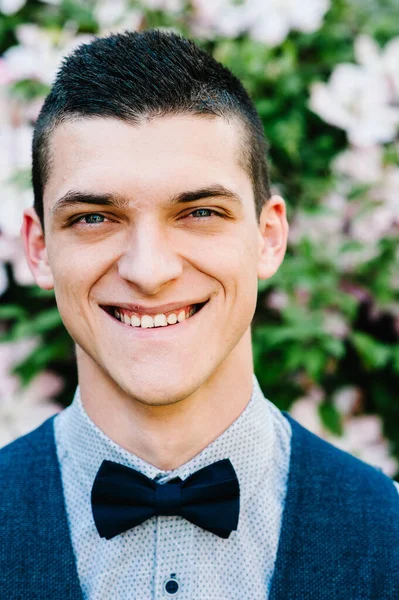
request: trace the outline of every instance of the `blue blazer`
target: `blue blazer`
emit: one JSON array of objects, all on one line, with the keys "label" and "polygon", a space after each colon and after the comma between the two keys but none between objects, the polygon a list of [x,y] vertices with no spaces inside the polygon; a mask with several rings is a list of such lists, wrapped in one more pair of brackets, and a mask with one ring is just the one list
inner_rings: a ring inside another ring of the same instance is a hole
[{"label": "blue blazer", "polygon": [[[269,600],[399,600],[399,495],[391,480],[379,471],[322,440],[308,431],[287,414],[283,413],[292,426],[291,456],[287,491],[275,568]],[[56,452],[52,416],[34,431],[16,440],[0,450],[0,600],[83,600],[66,515],[60,470]]]}]

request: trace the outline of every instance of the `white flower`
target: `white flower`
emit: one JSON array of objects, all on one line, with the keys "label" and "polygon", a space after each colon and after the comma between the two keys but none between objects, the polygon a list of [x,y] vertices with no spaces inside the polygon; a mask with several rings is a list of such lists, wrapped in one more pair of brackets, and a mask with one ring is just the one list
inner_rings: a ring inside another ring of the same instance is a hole
[{"label": "white flower", "polygon": [[376,182],[383,177],[382,158],[382,147],[378,145],[364,147],[352,147],[337,156],[332,165],[334,171],[347,175],[356,181],[367,184]]},{"label": "white flower", "polygon": [[297,0],[270,0],[266,2],[263,0],[259,0],[253,3],[257,5],[258,11],[254,13],[254,17],[250,31],[251,37],[257,40],[262,41],[271,46],[277,45],[284,41],[290,30],[295,30],[310,33],[316,31],[321,27],[324,16],[330,5],[329,0],[310,0],[302,3]]},{"label": "white flower", "polygon": [[19,388],[14,393],[2,397],[0,401],[0,447],[5,445],[11,442],[18,437],[26,434],[39,426],[48,418],[58,413],[62,410],[63,407],[51,401],[51,397],[59,393],[63,386],[63,380],[58,376],[49,372],[42,372],[34,378],[30,384],[25,389]]},{"label": "white flower", "polygon": [[23,190],[12,184],[2,184],[0,208],[0,232],[10,236],[19,237],[23,218],[23,211],[27,208],[33,206],[33,201],[34,197],[32,188]]},{"label": "white flower", "polygon": [[323,430],[318,412],[317,406],[309,398],[301,398],[294,403],[290,410],[290,415],[304,427],[316,435],[320,437],[323,435]]},{"label": "white flower", "polygon": [[31,352],[35,350],[40,342],[38,338],[33,337],[11,342],[4,342],[0,343],[0,398],[16,393],[19,386],[19,381],[17,376],[11,374],[12,368],[22,362]]},{"label": "white flower", "polygon": [[370,197],[376,201],[381,202],[392,211],[393,218],[398,221],[399,217],[399,168],[393,165],[390,165],[384,169],[383,176],[378,185],[374,186],[370,192]]},{"label": "white flower", "polygon": [[333,255],[338,249],[340,245],[342,236],[341,233],[344,226],[347,210],[348,203],[346,198],[335,192],[333,192],[322,199],[317,211],[313,211],[297,210],[290,226],[289,239],[291,244],[296,244],[304,238],[308,239],[324,248],[327,254]]},{"label": "white flower", "polygon": [[26,3],[26,0],[0,0],[0,13],[2,13],[6,15],[10,15],[14,14],[20,10]]},{"label": "white flower", "polygon": [[246,0],[238,5],[229,0],[193,0],[193,5],[195,12],[194,28],[203,34],[215,32],[226,36],[233,37],[247,31],[252,38],[263,42],[271,46],[277,45],[284,41],[291,29],[306,32],[313,32],[321,26],[323,18],[330,5],[330,0],[309,0],[305,3],[300,3],[296,0]]},{"label": "white flower", "polygon": [[339,448],[380,469],[388,476],[393,476],[396,472],[398,467],[398,463],[390,454],[390,448],[388,442],[383,438],[381,418],[377,415],[360,415],[344,421],[344,432],[342,437],[335,436],[328,434],[325,439]]},{"label": "white flower", "polygon": [[128,8],[128,4],[127,0],[98,0],[94,7],[94,15],[101,27],[106,27],[111,25],[115,23],[123,17]]},{"label": "white flower", "polygon": [[0,296],[5,293],[5,292],[8,288],[8,283],[9,285],[7,273],[5,265],[0,262]]},{"label": "white flower", "polygon": [[377,46],[373,40],[365,36],[360,36],[354,44],[359,65],[345,63],[337,65],[327,84],[317,82],[312,85],[309,105],[312,110],[327,122],[346,131],[350,142],[356,146],[371,146],[377,143],[384,143],[393,140],[396,136],[399,124],[399,109],[397,105],[398,97],[396,88],[399,84],[399,76],[393,67],[399,56],[399,44],[394,40],[385,48],[385,52],[380,56]]},{"label": "white flower", "polygon": [[101,35],[106,35],[127,29],[134,31],[138,29],[142,23],[143,17],[142,10],[135,8],[130,8],[128,0],[98,0],[93,9],[95,18],[99,24],[101,31]]},{"label": "white flower", "polygon": [[66,24],[63,30],[57,34],[33,24],[24,24],[16,27],[16,34],[19,44],[10,48],[4,52],[3,57],[12,81],[34,78],[51,86],[63,57],[68,54],[78,45],[92,40],[94,36],[83,34],[76,35],[76,30],[70,24]]},{"label": "white flower", "polygon": [[334,393],[332,398],[335,406],[341,415],[345,417],[353,415],[358,408],[361,401],[361,391],[359,387],[353,386],[348,385],[340,388]]},{"label": "white flower", "polygon": [[31,145],[32,141],[33,127],[25,124],[18,127],[13,127],[9,125],[3,125],[0,129],[0,183],[4,183],[13,175],[15,171],[30,168],[31,164]]},{"label": "white flower", "polygon": [[330,335],[339,339],[344,339],[348,335],[349,329],[348,325],[342,314],[335,311],[329,310],[324,312],[324,321],[323,325],[324,331],[330,334]]},{"label": "white flower", "polygon": [[[334,445],[342,450],[355,456],[367,463],[382,470],[387,475],[391,477],[395,474],[398,468],[398,462],[392,457],[389,443],[382,436],[382,421],[378,415],[365,415],[344,417],[342,421],[343,435],[339,436],[334,435],[324,427],[320,417],[319,408],[323,393],[316,394],[312,390],[308,395],[295,401],[289,412],[293,418],[306,428],[328,442]],[[354,406],[353,402],[351,406],[344,406],[343,414],[352,412]]]},{"label": "white flower", "polygon": [[394,38],[387,43],[382,51],[375,41],[367,35],[359,35],[355,42],[355,52],[356,60],[370,70],[374,70],[386,77],[391,89],[392,101],[399,101],[399,71],[398,67],[399,61],[399,37]]},{"label": "white flower", "polygon": [[266,304],[268,308],[274,309],[279,311],[285,308],[289,305],[289,297],[285,291],[281,290],[274,290],[268,295]]},{"label": "white flower", "polygon": [[141,0],[141,4],[153,10],[160,10],[170,12],[178,12],[184,9],[184,0]]},{"label": "white flower", "polygon": [[5,292],[8,286],[8,280],[6,270],[4,264],[8,263],[12,265],[14,280],[21,286],[34,284],[34,279],[29,267],[24,251],[22,239],[19,237],[10,237],[0,234],[0,296]]},{"label": "white flower", "polygon": [[391,141],[395,137],[399,123],[399,109],[389,104],[391,97],[388,81],[380,74],[368,71],[360,66],[348,64],[340,64],[335,69],[328,84],[316,83],[311,87],[310,108],[327,122],[346,130],[350,143],[359,146],[368,146],[378,143]]},{"label": "white flower", "polygon": [[60,411],[62,407],[50,401],[52,397],[58,394],[63,387],[63,380],[58,376],[49,372],[43,372],[37,375],[25,389],[21,387],[19,378],[11,373],[12,368],[23,361],[40,343],[38,338],[27,338],[16,342],[0,343],[0,447],[3,446],[38,426],[48,417]]}]

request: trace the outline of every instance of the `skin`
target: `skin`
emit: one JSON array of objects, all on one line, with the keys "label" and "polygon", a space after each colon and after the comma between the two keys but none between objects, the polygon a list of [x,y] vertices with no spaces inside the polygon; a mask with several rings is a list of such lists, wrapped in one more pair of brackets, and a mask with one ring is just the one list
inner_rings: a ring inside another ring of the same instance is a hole
[{"label": "skin", "polygon": [[[25,209],[21,233],[28,262],[38,287],[54,290],[61,318],[75,343],[81,399],[90,419],[116,443],[161,469],[171,470],[190,460],[232,424],[243,411],[251,398],[253,366],[250,325],[256,308],[258,278],[267,279],[277,271],[286,251],[288,228],[284,199],[276,195],[267,201],[257,220],[251,181],[239,162],[240,129],[237,124],[223,119],[181,115],[144,121],[137,127],[111,118],[83,119],[58,126],[52,138],[52,170],[44,192],[45,236],[34,208]],[[153,329],[133,329],[106,314],[100,305],[127,302],[154,308],[169,303],[201,302],[208,299],[207,305],[192,318],[178,325]],[[115,192],[129,200],[127,208],[82,204],[57,213],[51,212],[58,199],[71,189],[86,192]],[[171,204],[171,198],[179,193],[217,184],[222,185],[241,197],[241,203],[225,197],[207,197],[182,205]]]}]

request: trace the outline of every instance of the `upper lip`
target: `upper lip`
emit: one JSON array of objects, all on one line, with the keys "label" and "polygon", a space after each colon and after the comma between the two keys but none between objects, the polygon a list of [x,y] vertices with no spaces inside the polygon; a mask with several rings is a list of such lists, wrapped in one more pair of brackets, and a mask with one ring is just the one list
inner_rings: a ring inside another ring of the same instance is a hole
[{"label": "upper lip", "polygon": [[208,299],[199,302],[191,300],[172,303],[156,306],[145,306],[137,304],[131,303],[126,303],[120,302],[110,303],[99,305],[105,307],[109,307],[120,308],[131,311],[138,314],[151,316],[152,315],[163,314],[177,309],[181,309],[198,304],[204,304]]}]

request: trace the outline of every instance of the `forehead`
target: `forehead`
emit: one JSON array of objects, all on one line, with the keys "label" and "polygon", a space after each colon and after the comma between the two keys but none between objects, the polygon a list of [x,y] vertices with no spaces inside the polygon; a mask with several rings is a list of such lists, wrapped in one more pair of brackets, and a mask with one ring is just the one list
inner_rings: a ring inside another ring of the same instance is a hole
[{"label": "forehead", "polygon": [[59,125],[53,133],[50,143],[51,166],[49,179],[44,192],[44,204],[49,210],[57,199],[70,190],[105,192],[114,191],[125,196],[153,198],[159,197],[160,193],[173,195],[188,187],[217,183],[240,193],[252,193],[252,187],[248,176],[240,163],[242,137],[240,125],[235,121],[228,121],[219,117],[180,116],[157,118],[135,125],[111,118],[87,118]]}]

